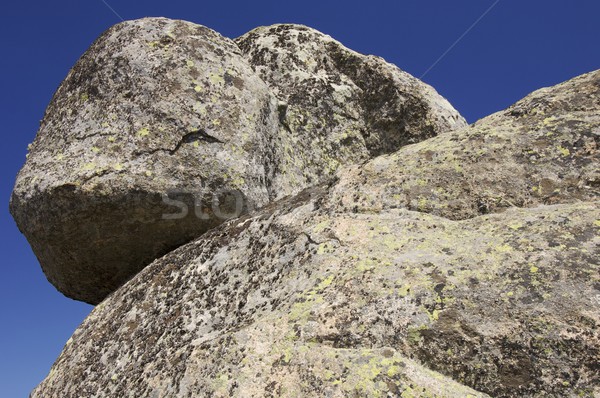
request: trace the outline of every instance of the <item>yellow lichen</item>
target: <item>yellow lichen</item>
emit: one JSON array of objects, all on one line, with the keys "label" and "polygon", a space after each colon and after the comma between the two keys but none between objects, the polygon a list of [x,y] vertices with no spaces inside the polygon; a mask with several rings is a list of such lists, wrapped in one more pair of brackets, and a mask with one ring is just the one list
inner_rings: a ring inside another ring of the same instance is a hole
[{"label": "yellow lichen", "polygon": [[317,253],[319,255],[324,255],[322,254],[330,253],[334,251],[334,247],[328,242],[324,242],[318,246]]},{"label": "yellow lichen", "polygon": [[514,230],[517,230],[523,227],[522,223],[518,222],[516,222],[511,224],[510,223],[509,228],[510,228]]},{"label": "yellow lichen", "polygon": [[570,155],[570,153],[569,149],[563,147],[559,145],[557,148],[559,152],[560,152],[563,157],[566,157]]},{"label": "yellow lichen", "polygon": [[237,187],[240,187],[244,185],[245,183],[245,179],[241,177],[237,177],[232,180],[232,184]]},{"label": "yellow lichen", "polygon": [[372,270],[374,269],[376,265],[374,260],[370,259],[365,259],[358,261],[357,266],[356,266],[359,271],[363,272],[367,271]]},{"label": "yellow lichen", "polygon": [[407,285],[405,285],[398,289],[398,295],[402,297],[406,297],[408,294],[410,290],[410,287]]},{"label": "yellow lichen", "polygon": [[531,273],[537,273],[539,270],[539,268],[534,265],[531,265],[530,270]]},{"label": "yellow lichen", "polygon": [[387,373],[388,377],[392,377],[400,373],[401,368],[399,366],[393,365],[388,368]]},{"label": "yellow lichen", "polygon": [[213,84],[224,84],[224,77],[221,75],[213,73],[211,73],[209,77],[210,82]]},{"label": "yellow lichen", "polygon": [[331,285],[332,282],[334,278],[334,275],[329,275],[329,276],[319,283],[319,285],[315,288],[318,290],[322,290]]},{"label": "yellow lichen", "polygon": [[283,359],[285,363],[289,363],[291,360],[293,356],[291,347],[286,347],[286,348],[284,351],[284,357]]},{"label": "yellow lichen", "polygon": [[497,245],[496,249],[498,252],[505,253],[511,252],[513,250],[512,247],[506,244],[498,246]]},{"label": "yellow lichen", "polygon": [[435,309],[431,312],[427,311],[427,314],[431,322],[436,321],[439,319],[439,311],[436,309]]},{"label": "yellow lichen", "polygon": [[413,389],[409,386],[406,386],[406,389],[402,392],[401,397],[402,398],[415,398],[415,394]]},{"label": "yellow lichen", "polygon": [[325,220],[318,224],[314,227],[313,232],[318,233],[319,233],[326,229],[330,224],[330,220]]},{"label": "yellow lichen", "polygon": [[90,162],[88,163],[87,163],[81,168],[85,171],[90,171],[95,169],[96,168],[96,164],[94,162]]}]

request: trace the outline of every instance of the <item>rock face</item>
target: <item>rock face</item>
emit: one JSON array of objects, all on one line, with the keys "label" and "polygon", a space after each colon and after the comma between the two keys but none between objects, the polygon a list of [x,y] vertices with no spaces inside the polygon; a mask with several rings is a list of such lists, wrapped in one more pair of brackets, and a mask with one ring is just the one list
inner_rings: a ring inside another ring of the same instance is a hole
[{"label": "rock face", "polygon": [[600,305],[600,207],[598,187],[600,120],[600,74],[599,70],[550,89],[538,91],[506,111],[491,116],[470,127],[405,147],[362,164],[340,168],[336,178],[309,188],[299,194],[267,205],[255,214],[230,220],[152,263],[97,306],[71,338],[47,377],[31,397],[120,396],[176,397],[216,396],[439,397],[591,397],[600,395]]},{"label": "rock face", "polygon": [[181,219],[163,219],[164,214],[176,214],[181,211],[163,200],[164,194],[196,192],[210,207],[213,192],[240,191],[252,204],[263,205],[269,201],[265,182],[268,174],[264,167],[273,128],[277,125],[276,104],[268,88],[243,59],[233,42],[206,28],[190,23],[160,19],[147,19],[117,25],[101,36],[75,65],[52,99],[25,165],[18,177],[11,202],[11,210],[21,230],[25,233],[49,280],[66,296],[96,304],[146,264],[219,223],[219,218],[211,216],[204,220],[190,215]]},{"label": "rock face", "polygon": [[465,127],[466,122],[447,101],[440,97],[434,89],[378,57],[362,55],[347,48],[330,37],[305,26],[284,24],[258,28],[237,39],[237,43],[261,78],[266,82],[280,101],[279,112],[284,129],[277,138],[284,150],[278,177],[274,181],[276,188],[287,192],[312,184],[324,176],[330,176],[340,164],[361,162],[371,157],[392,152],[405,145],[421,141],[443,132]]},{"label": "rock face", "polygon": [[367,212],[390,208],[401,208],[434,214],[454,220],[461,220],[484,214],[500,212],[509,207],[529,207],[544,204],[571,203],[597,199],[600,192],[600,73],[592,72],[551,88],[540,89],[506,110],[483,119],[470,128],[442,135],[403,149],[388,156],[381,156],[363,165],[348,168],[340,173],[340,180],[332,194],[337,204],[345,210]]},{"label": "rock face", "polygon": [[[75,65],[52,99],[23,169],[19,174],[11,200],[11,212],[30,243],[49,281],[68,297],[96,304],[153,260],[225,221],[331,177],[340,165],[365,160],[466,124],[459,114],[434,90],[380,59],[356,54],[324,35],[304,27],[287,25],[256,30],[234,42],[203,26],[160,18],[150,18],[118,24],[100,37]],[[301,61],[287,49],[293,37],[308,36],[312,42],[304,44]]]}]

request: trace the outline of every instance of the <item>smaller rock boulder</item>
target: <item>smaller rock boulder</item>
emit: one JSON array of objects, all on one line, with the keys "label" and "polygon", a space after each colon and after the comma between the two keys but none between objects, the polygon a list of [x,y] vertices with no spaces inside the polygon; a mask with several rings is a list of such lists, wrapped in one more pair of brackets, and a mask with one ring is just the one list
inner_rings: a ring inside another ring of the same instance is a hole
[{"label": "smaller rock boulder", "polygon": [[281,152],[278,172],[274,180],[275,192],[281,193],[296,192],[334,174],[340,165],[360,162],[381,154],[394,152],[404,145],[416,143],[439,134],[467,126],[466,122],[454,108],[431,87],[379,57],[363,55],[349,49],[329,36],[305,26],[289,23],[257,28],[235,40],[255,70],[268,85],[279,100],[279,116],[283,126],[277,138]]}]

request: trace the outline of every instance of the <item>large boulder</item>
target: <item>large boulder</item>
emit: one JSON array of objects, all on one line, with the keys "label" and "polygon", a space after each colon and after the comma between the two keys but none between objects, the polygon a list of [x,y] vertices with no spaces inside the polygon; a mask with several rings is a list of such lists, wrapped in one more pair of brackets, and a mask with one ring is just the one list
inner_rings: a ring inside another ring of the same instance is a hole
[{"label": "large boulder", "polygon": [[[436,216],[429,207],[349,205],[341,193],[361,167],[342,168],[340,178],[264,207],[254,215],[231,220],[152,263],[96,307],[71,338],[46,379],[32,392],[32,397],[118,396],[179,397],[202,396],[303,396],[504,397],[529,396],[591,397],[600,394],[598,364],[600,353],[600,201],[585,164],[599,160],[592,147],[580,152],[567,145],[571,141],[593,146],[597,139],[597,74],[591,74],[534,95],[547,106],[542,121],[562,120],[564,107],[574,107],[569,123],[549,135],[541,153],[550,157],[549,147],[559,152],[549,161],[532,164],[528,170],[569,175],[576,161],[582,168],[582,187],[520,206],[489,206],[484,214],[470,205],[480,190],[457,190],[463,205],[456,204],[457,216],[439,210]],[[536,112],[513,114],[515,109],[526,109],[527,100],[490,120],[503,121],[503,138],[524,141],[527,134],[537,143]],[[493,163],[499,176],[513,169],[527,147],[499,144],[497,132],[479,132],[479,151],[497,153]],[[445,140],[430,139],[438,158],[463,156],[457,148],[483,124],[461,131]],[[367,170],[384,161],[386,176],[402,175],[405,164],[388,159],[412,157],[424,142],[380,157],[362,166]],[[455,171],[449,190],[465,179],[456,166],[466,167],[448,158],[447,167]],[[437,157],[413,164],[410,172],[425,175]],[[518,192],[531,175],[514,173],[510,192]],[[435,171],[448,176],[440,163]],[[488,163],[483,161],[481,174],[485,174]]]},{"label": "large boulder", "polygon": [[[270,177],[265,165],[270,154],[269,135],[277,129],[276,103],[268,88],[241,56],[235,43],[204,27],[187,22],[153,18],[118,24],[104,33],[79,60],[56,92],[48,108],[25,165],[18,176],[11,201],[11,211],[19,227],[27,237],[49,280],[66,296],[95,304],[152,260],[197,236],[223,221],[221,216],[241,212],[240,207],[264,205],[270,199],[265,183]],[[192,193],[201,208],[193,209]],[[213,207],[213,198],[222,201]],[[185,205],[189,215],[183,218]]]},{"label": "large boulder", "polygon": [[256,71],[279,99],[279,115],[284,128],[277,139],[283,149],[280,168],[274,182],[277,189],[286,192],[299,190],[335,173],[340,164],[358,163],[380,154],[393,152],[405,145],[418,142],[445,132],[465,127],[466,122],[447,101],[438,94],[434,89],[379,57],[363,55],[349,49],[327,35],[302,25],[281,24],[255,29],[235,40]]},{"label": "large boulder", "polygon": [[[120,23],[103,34],[74,66],[53,97],[24,166],[17,179],[11,202],[11,213],[29,241],[49,281],[68,297],[96,304],[151,261],[230,218],[307,187],[333,175],[341,164],[363,160],[382,151],[390,151],[464,124],[463,118],[434,90],[379,59],[357,55],[319,32],[299,27],[275,28],[283,43],[292,32],[308,32],[318,46],[309,49],[314,59],[321,50],[331,59],[349,56],[344,67],[328,68],[326,81],[307,78],[300,83],[289,73],[291,65],[270,58],[272,75],[280,68],[281,80],[264,73],[252,54],[265,46],[257,31],[240,40],[244,53],[234,42],[203,26],[156,17]],[[322,76],[326,71],[307,65],[306,75]],[[380,99],[379,111],[370,108],[375,97]],[[276,59],[295,58],[289,51]],[[306,95],[304,104],[293,98]]]}]

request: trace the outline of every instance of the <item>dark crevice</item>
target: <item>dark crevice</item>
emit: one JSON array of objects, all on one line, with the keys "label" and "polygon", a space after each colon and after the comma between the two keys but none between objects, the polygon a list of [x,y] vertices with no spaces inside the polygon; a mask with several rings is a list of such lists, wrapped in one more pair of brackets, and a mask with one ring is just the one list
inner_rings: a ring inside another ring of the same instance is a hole
[{"label": "dark crevice", "polygon": [[78,140],[83,140],[94,137],[109,137],[114,135],[114,133],[98,132],[94,133],[92,133],[81,136],[74,136],[73,139]]},{"label": "dark crevice", "polygon": [[181,137],[177,144],[172,148],[157,148],[152,150],[140,152],[135,153],[136,156],[144,154],[148,155],[150,154],[154,154],[158,152],[166,152],[170,155],[174,155],[182,146],[183,144],[192,143],[197,141],[201,141],[209,143],[215,143],[224,144],[225,142],[209,134],[202,129],[198,129],[190,132]]},{"label": "dark crevice", "polygon": [[308,233],[304,232],[301,233],[307,238],[307,239],[310,244],[315,245],[319,245],[323,244],[327,242],[334,241],[340,246],[344,246],[340,240],[332,233],[331,234],[332,236],[322,242],[318,242],[313,239]]},{"label": "dark crevice", "polygon": [[343,112],[342,112],[339,114],[340,116],[353,121],[360,121],[361,119]]},{"label": "dark crevice", "polygon": [[215,137],[210,135],[203,130],[199,129],[188,133],[183,136],[174,148],[168,151],[171,156],[178,151],[183,144],[187,143],[191,143],[197,141],[203,141],[209,143],[218,143],[223,144],[224,142]]},{"label": "dark crevice", "polygon": [[313,240],[311,236],[307,233],[306,232],[302,232],[302,233],[307,239],[310,244],[315,245],[319,245],[320,243]]},{"label": "dark crevice", "polygon": [[280,103],[277,108],[278,112],[278,116],[280,124],[285,128],[287,132],[292,133],[293,133],[286,119],[287,114],[288,104],[284,103]]},{"label": "dark crevice", "polygon": [[101,177],[106,175],[112,172],[116,172],[116,171],[105,169],[106,170],[102,170],[92,175],[85,177],[83,177],[80,181],[80,182],[82,185],[86,183],[95,178]]}]

